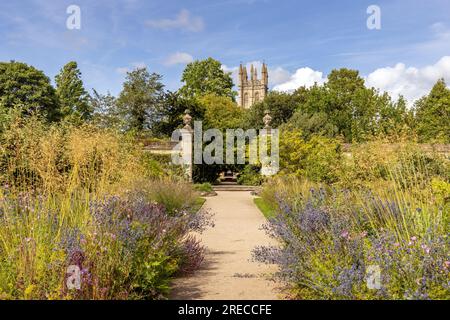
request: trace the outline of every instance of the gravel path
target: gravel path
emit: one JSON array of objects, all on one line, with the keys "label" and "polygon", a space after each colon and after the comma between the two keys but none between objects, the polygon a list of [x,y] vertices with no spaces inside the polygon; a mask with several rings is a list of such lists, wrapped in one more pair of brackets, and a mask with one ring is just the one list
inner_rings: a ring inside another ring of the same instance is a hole
[{"label": "gravel path", "polygon": [[256,263],[251,261],[251,252],[254,247],[274,243],[260,228],[266,220],[253,202],[253,197],[250,192],[220,191],[216,197],[208,198],[204,207],[214,213],[215,227],[209,229],[199,236],[207,250],[203,268],[190,276],[176,279],[173,284],[171,299],[199,300],[203,299],[218,300],[224,299],[247,300],[278,299],[279,295],[275,283],[269,279],[271,274],[275,271],[275,267]]}]

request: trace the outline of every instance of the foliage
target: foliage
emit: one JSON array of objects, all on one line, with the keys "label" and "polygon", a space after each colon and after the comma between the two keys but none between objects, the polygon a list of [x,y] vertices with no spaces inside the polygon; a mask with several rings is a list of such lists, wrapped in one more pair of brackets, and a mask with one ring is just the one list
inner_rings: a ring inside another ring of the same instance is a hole
[{"label": "foliage", "polygon": [[180,166],[174,165],[171,160],[171,155],[163,154],[154,154],[146,152],[141,157],[142,162],[145,172],[145,177],[152,179],[158,178],[183,177],[185,173],[184,174],[184,169]]},{"label": "foliage", "polygon": [[[8,298],[43,299],[159,299],[168,293],[170,279],[176,272],[198,266],[198,261],[202,259],[202,250],[197,241],[187,236],[190,231],[196,230],[198,217],[194,214],[173,216],[166,214],[163,206],[147,202],[141,194],[133,193],[119,197],[92,198],[86,194],[72,194],[66,195],[49,195],[36,197],[30,194],[23,195],[18,198],[8,194],[2,196],[0,233],[2,240],[0,244],[0,293]],[[81,269],[81,289],[72,291],[66,285],[68,278],[66,273],[69,265],[75,265]]]},{"label": "foliage", "polygon": [[157,121],[154,116],[159,109],[162,103],[164,95],[164,86],[161,81],[162,77],[158,74],[154,73],[150,74],[146,68],[138,68],[127,73],[126,79],[121,92],[117,101],[121,116],[125,119],[128,125],[128,130],[142,131],[142,130],[151,128],[153,123]]},{"label": "foliage", "polygon": [[92,96],[89,97],[89,103],[92,109],[92,117],[91,122],[96,126],[105,129],[109,128],[112,129],[120,130],[126,127],[124,120],[120,115],[120,112],[117,105],[117,99],[109,93],[105,95],[98,93],[94,88]]},{"label": "foliage", "polygon": [[231,99],[211,94],[202,96],[198,100],[203,107],[205,111],[204,118],[204,128],[205,130],[210,128],[222,130],[239,128],[243,114],[243,109],[237,106]]},{"label": "foliage", "polygon": [[183,117],[186,110],[189,110],[189,114],[193,119],[195,121],[203,120],[205,112],[204,106],[200,104],[196,98],[185,98],[177,92],[167,92],[165,95],[164,102],[159,110],[157,117],[161,120],[152,125],[152,135],[158,137],[169,137],[172,135],[173,131],[183,126]]},{"label": "foliage", "polygon": [[144,190],[149,201],[153,201],[163,205],[168,215],[176,215],[188,210],[195,205],[198,195],[193,189],[191,185],[182,181],[177,181],[171,178],[163,178],[161,179],[154,180],[149,183],[139,182],[137,184],[139,190]]},{"label": "foliage", "polygon": [[216,184],[220,175],[221,172],[227,169],[226,165],[215,164],[209,165],[202,163],[204,164],[194,164],[193,169],[193,181],[196,183],[207,183]]},{"label": "foliage", "polygon": [[198,97],[203,95],[212,94],[219,96],[227,97],[234,100],[235,94],[233,90],[233,82],[230,73],[223,71],[221,62],[209,57],[208,59],[195,61],[188,64],[183,73],[181,81],[184,82],[184,86],[179,91],[181,95],[187,98],[192,97]]},{"label": "foliage", "polygon": [[39,113],[50,121],[58,120],[60,116],[58,102],[56,97],[54,88],[51,86],[50,79],[42,72],[33,67],[23,63],[12,61],[8,63],[0,62],[0,105],[4,108],[10,109],[13,108],[20,108],[25,115],[29,115],[35,113]]},{"label": "foliage", "polygon": [[54,124],[50,125],[44,123],[36,117],[29,118],[16,118],[5,133],[1,136],[0,161],[0,183],[19,189],[26,189],[30,188],[51,191],[63,191],[72,189],[83,188],[95,190],[102,188],[114,187],[121,183],[125,183],[145,174],[140,157],[141,152],[136,145],[112,131],[100,129],[90,125],[75,127],[69,124],[61,125]]},{"label": "foliage", "polygon": [[[277,214],[265,227],[269,235],[281,242],[283,247],[259,247],[254,252],[255,258],[259,261],[278,264],[280,268],[278,275],[279,279],[284,282],[294,298],[307,299],[449,299],[450,255],[449,247],[447,212],[442,212],[441,204],[430,197],[419,199],[407,191],[402,191],[401,180],[394,180],[392,189],[365,191],[334,190],[326,188],[303,190],[300,184],[297,193],[274,192],[277,199]],[[377,266],[381,272],[380,290],[370,289],[367,284],[368,274],[370,266]]]},{"label": "foliage", "polygon": [[254,104],[250,109],[246,111],[246,115],[242,124],[242,128],[264,128],[263,118],[266,111],[269,111],[272,118],[271,126],[276,128],[288,120],[292,116],[296,109],[298,104],[305,98],[305,90],[299,89],[294,94],[282,93],[274,91],[275,92],[270,92],[262,102]]},{"label": "foliage", "polygon": [[306,177],[312,181],[319,182],[326,182],[331,183],[337,181],[337,172],[341,157],[340,145],[338,141],[329,138],[318,136],[314,136],[308,141],[303,140],[301,131],[297,130],[282,130],[280,138],[280,168],[282,173]]},{"label": "foliage", "polygon": [[332,138],[337,135],[338,129],[329,119],[329,116],[324,112],[320,112],[308,113],[298,110],[300,111],[295,112],[286,124],[283,125],[283,127],[287,127],[298,130],[302,133],[301,137],[305,139],[309,139],[315,135],[320,135],[325,137]]},{"label": "foliage", "polygon": [[387,94],[380,95],[374,88],[365,88],[364,79],[360,77],[358,71],[346,69],[341,69],[330,72],[328,80],[323,86],[316,85],[308,89],[301,88],[294,93],[293,97],[297,96],[298,98],[292,118],[285,119],[290,127],[301,130],[304,138],[308,139],[314,135],[323,135],[329,137],[343,137],[346,142],[359,142],[368,140],[375,136],[400,136],[411,133],[412,115],[406,108],[406,103],[402,97],[394,103]]},{"label": "foliage", "polygon": [[213,190],[213,189],[211,184],[206,182],[207,183],[197,184],[194,186],[195,190],[199,191],[200,192],[212,192]]},{"label": "foliage", "polygon": [[[1,135],[0,220],[0,297],[7,299],[161,299],[167,295],[171,278],[178,273],[192,272],[203,261],[203,247],[189,235],[193,231],[200,232],[211,225],[209,215],[205,210],[198,211],[198,198],[189,184],[167,178],[155,179],[146,164],[146,160],[139,147],[125,136],[89,125],[77,127],[66,123],[49,125],[34,117],[23,118],[15,117]],[[68,266],[77,266],[81,271],[81,290],[70,290],[67,286]]]},{"label": "foliage", "polygon": [[60,107],[61,116],[67,120],[75,123],[79,123],[90,118],[92,114],[91,107],[89,103],[89,96],[83,86],[83,83],[81,79],[81,73],[76,62],[72,61],[64,66],[55,78],[56,88],[56,95],[58,99]]},{"label": "foliage", "polygon": [[[339,182],[342,186],[349,187],[377,185],[385,184],[390,178],[390,171],[393,168],[400,168],[399,174],[407,180],[409,184],[424,180],[421,184],[429,184],[432,178],[450,179],[450,163],[443,156],[436,153],[424,151],[420,145],[412,142],[401,142],[393,144],[385,140],[378,140],[360,144],[352,145],[350,152],[341,163],[339,173]],[[414,171],[419,167],[422,174],[424,175],[420,176]]]},{"label": "foliage", "polygon": [[450,143],[450,90],[446,85],[444,79],[440,79],[433,87],[429,95],[417,101],[415,106],[416,112],[417,131],[421,141],[426,142],[435,142]]},{"label": "foliage", "polygon": [[238,184],[243,185],[253,186],[257,186],[261,185],[264,181],[264,177],[261,174],[261,168],[260,166],[248,164],[248,165],[244,166],[244,169],[240,171],[237,180]]}]

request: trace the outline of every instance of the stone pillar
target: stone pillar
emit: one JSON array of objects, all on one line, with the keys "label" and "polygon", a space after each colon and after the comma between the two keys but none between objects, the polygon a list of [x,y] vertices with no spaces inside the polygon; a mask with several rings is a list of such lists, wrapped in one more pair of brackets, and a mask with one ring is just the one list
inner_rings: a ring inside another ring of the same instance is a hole
[{"label": "stone pillar", "polygon": [[186,109],[183,119],[184,126],[182,130],[182,142],[183,162],[183,166],[185,171],[185,175],[190,183],[193,181],[193,130],[191,124],[193,118],[189,115],[190,111]]},{"label": "stone pillar", "polygon": [[[264,125],[264,129],[262,130],[259,138],[260,142],[259,147],[260,151],[261,173],[264,176],[271,176],[277,173],[279,168],[278,163],[279,160],[278,155],[278,130],[272,130],[271,125],[272,118],[270,115],[270,111],[266,109],[263,119]],[[267,145],[270,136],[271,151],[269,156],[267,151]],[[275,159],[272,158],[275,154]]]}]

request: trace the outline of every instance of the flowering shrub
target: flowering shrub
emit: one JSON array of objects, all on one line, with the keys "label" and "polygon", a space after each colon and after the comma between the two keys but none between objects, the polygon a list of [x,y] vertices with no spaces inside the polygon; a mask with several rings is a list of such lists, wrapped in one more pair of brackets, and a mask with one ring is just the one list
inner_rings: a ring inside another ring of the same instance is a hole
[{"label": "flowering shrub", "polygon": [[[0,299],[157,299],[165,297],[168,291],[170,279],[178,272],[191,272],[199,266],[203,258],[203,249],[196,239],[189,236],[191,231],[200,231],[210,225],[208,213],[195,211],[197,196],[191,185],[157,173],[139,147],[132,139],[111,130],[100,129],[88,124],[77,127],[66,124],[46,124],[36,117],[24,118],[13,118],[0,136]],[[80,273],[80,289],[71,282],[78,269]]]},{"label": "flowering shrub", "polygon": [[[70,199],[54,197],[42,197],[24,194],[17,198],[10,195],[3,196],[0,212],[0,293],[4,298],[46,299],[53,298],[96,299],[160,299],[168,293],[170,279],[178,272],[189,272],[198,268],[203,258],[203,249],[196,239],[188,234],[192,231],[202,231],[208,224],[208,214],[204,212],[195,213],[181,212],[177,214],[168,214],[162,205],[148,202],[142,194],[133,193],[123,197],[112,196],[90,201],[87,195],[73,195]],[[71,290],[67,284],[68,276],[67,271],[69,266],[77,266],[81,272],[81,288]]]},{"label": "flowering shrub", "polygon": [[[310,191],[288,197],[283,194],[278,195],[277,215],[264,227],[268,234],[279,241],[281,247],[259,247],[254,250],[255,259],[262,262],[278,264],[279,268],[278,276],[287,286],[294,298],[309,299],[450,299],[450,251],[449,240],[444,217],[438,206],[415,207],[416,215],[411,214],[411,205],[412,199],[394,194],[390,197],[370,196],[370,202],[366,194],[322,189],[311,189]],[[380,271],[379,286],[374,289],[368,285],[371,266],[376,266]]]}]

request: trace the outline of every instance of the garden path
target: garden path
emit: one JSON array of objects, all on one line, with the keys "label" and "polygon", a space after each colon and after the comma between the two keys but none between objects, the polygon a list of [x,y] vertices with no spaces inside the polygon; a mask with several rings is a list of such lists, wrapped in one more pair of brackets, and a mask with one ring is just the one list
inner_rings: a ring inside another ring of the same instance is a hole
[{"label": "garden path", "polygon": [[265,223],[265,219],[253,201],[253,196],[247,191],[219,191],[218,196],[207,198],[204,207],[214,213],[215,227],[207,230],[199,236],[203,244],[207,249],[203,268],[192,275],[174,280],[171,299],[201,300],[205,299],[214,300],[230,299],[237,300],[248,300],[279,299],[279,294],[276,284],[270,278],[271,274],[276,270],[274,266],[260,264],[252,261],[251,252],[256,246],[266,245],[274,243],[260,227]]}]

